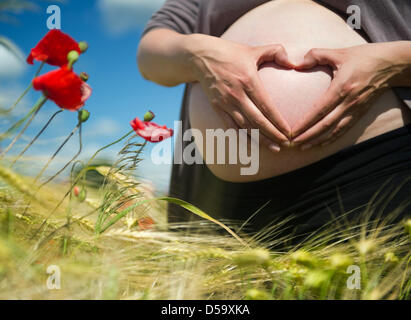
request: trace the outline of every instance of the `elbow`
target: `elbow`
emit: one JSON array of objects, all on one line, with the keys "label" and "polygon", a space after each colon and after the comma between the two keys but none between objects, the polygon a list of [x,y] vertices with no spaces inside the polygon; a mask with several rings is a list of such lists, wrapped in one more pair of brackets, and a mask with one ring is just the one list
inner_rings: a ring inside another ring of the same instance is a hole
[{"label": "elbow", "polygon": [[148,54],[144,52],[144,48],[143,50],[141,45],[137,51],[137,66],[139,71],[141,75],[145,80],[153,82],[162,86],[169,87],[173,87],[179,84],[178,82],[172,81],[166,77],[163,76],[161,71],[156,70],[156,68],[152,68],[152,60],[151,62],[151,67]]},{"label": "elbow", "polygon": [[160,85],[168,87],[172,87],[179,84],[168,76],[166,63],[161,58],[161,53],[158,48],[155,44],[158,40],[154,39],[151,32],[143,36],[137,49],[137,53],[136,58],[137,62],[137,66],[140,73],[145,80],[151,81]]},{"label": "elbow", "polygon": [[147,80],[151,81],[151,80],[148,75],[147,71],[145,67],[144,58],[145,54],[144,53],[144,49],[142,45],[140,44],[137,51],[137,55],[136,57],[137,63],[137,67],[140,73],[145,80]]}]

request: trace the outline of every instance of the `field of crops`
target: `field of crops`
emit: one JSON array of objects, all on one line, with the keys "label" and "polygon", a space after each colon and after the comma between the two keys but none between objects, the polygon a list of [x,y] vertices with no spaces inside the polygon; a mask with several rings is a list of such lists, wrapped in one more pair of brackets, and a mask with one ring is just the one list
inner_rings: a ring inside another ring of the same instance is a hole
[{"label": "field of crops", "polygon": [[[0,174],[2,181],[0,207],[1,228],[0,245],[0,299],[304,299],[408,299],[410,292],[410,221],[404,225],[391,225],[388,220],[376,222],[368,221],[350,226],[336,220],[304,243],[278,251],[271,250],[260,239],[265,239],[262,233],[253,237],[238,233],[237,238],[226,232],[218,225],[205,219],[185,225],[166,225],[166,203],[162,200],[155,200],[150,190],[131,176],[126,177],[122,172],[105,167],[96,167],[98,171],[106,174],[106,184],[99,188],[87,187],[87,193],[81,197],[72,193],[63,200],[71,183],[48,184],[33,195],[32,179],[19,176],[5,167],[1,167]],[[234,234],[240,225],[227,223]],[[268,243],[271,247],[286,239]],[[265,233],[275,232],[279,224]],[[117,221],[105,228],[113,218]],[[358,267],[360,277],[354,273]]]}]

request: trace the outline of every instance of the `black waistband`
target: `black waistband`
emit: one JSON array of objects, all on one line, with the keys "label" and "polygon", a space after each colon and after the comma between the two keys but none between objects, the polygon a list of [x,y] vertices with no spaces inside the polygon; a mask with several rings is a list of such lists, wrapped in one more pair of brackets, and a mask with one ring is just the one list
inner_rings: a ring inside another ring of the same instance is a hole
[{"label": "black waistband", "polygon": [[[207,168],[202,175],[202,188],[193,198],[193,203],[216,217],[232,219],[246,219],[269,200],[270,204],[262,215],[268,216],[292,213],[303,213],[316,214],[324,204],[331,205],[336,205],[341,194],[343,201],[351,207],[367,202],[378,189],[384,187],[384,183],[394,176],[398,176],[394,182],[394,186],[400,184],[400,179],[404,179],[411,175],[411,124],[344,149],[315,163],[294,171],[271,178],[254,182],[242,183],[227,182],[217,178]],[[411,197],[411,190],[407,190],[402,197],[408,193]],[[398,197],[398,201],[405,200]],[[408,184],[407,188],[411,189]]]},{"label": "black waistband", "polygon": [[[326,184],[331,181],[335,183],[342,182],[348,179],[354,179],[359,175],[355,174],[361,169],[360,176],[377,172],[381,173],[381,170],[388,170],[394,172],[398,166],[407,165],[410,160],[406,151],[411,150],[411,124],[386,133],[349,147],[310,165],[275,177],[253,182],[239,183],[228,182],[217,178],[224,187],[229,193],[240,191],[245,188],[250,192],[272,194],[272,186],[287,186],[295,188],[302,185],[309,185],[313,186],[321,184]],[[406,152],[405,158],[399,156],[397,152],[402,150]]]}]

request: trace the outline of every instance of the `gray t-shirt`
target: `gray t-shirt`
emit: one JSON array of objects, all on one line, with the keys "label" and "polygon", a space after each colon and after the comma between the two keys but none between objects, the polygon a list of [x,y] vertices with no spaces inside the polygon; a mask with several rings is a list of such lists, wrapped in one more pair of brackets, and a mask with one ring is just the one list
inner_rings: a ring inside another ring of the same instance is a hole
[{"label": "gray t-shirt", "polygon": [[[268,1],[266,0],[167,0],[161,9],[154,14],[144,30],[144,34],[155,28],[167,28],[183,34],[200,33],[219,37],[239,18],[247,12]],[[402,40],[411,40],[411,0],[326,0],[317,2],[342,16],[346,15],[348,5],[358,5],[361,9],[361,35],[371,42],[380,42]],[[173,165],[170,189],[170,195],[187,201],[197,205],[199,199],[203,197],[204,189],[211,186],[204,186],[205,177],[217,180],[204,164],[189,165],[184,163]],[[190,128],[187,101],[190,85],[186,85],[181,112],[182,127],[177,138],[181,141],[181,133]],[[177,222],[193,216],[187,214],[184,209],[174,205],[169,205],[169,221]],[[411,109],[411,88],[394,88],[397,94]],[[183,141],[183,149],[191,142]],[[213,190],[218,194],[218,190]]]},{"label": "gray t-shirt", "polygon": [[[248,11],[268,1],[264,0],[167,0],[161,9],[154,14],[146,26],[143,34],[155,28],[168,28],[183,34],[200,33],[215,36],[221,36],[229,26]],[[361,34],[371,42],[381,42],[401,40],[411,40],[411,0],[322,0],[317,2],[341,15],[346,15],[347,6],[358,5],[361,10]],[[399,88],[395,90],[399,97],[411,108],[411,88]]]}]

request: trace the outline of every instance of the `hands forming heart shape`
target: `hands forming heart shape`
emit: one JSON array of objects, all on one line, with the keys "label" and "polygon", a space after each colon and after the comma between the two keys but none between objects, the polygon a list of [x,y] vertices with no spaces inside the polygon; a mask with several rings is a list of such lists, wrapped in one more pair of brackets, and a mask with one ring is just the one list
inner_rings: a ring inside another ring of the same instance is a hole
[{"label": "hands forming heart shape", "polygon": [[[219,44],[213,43],[212,48],[200,53],[195,58],[195,71],[199,80],[213,107],[222,118],[228,127],[260,130],[260,141],[273,151],[278,152],[283,147],[298,147],[305,150],[318,145],[326,145],[336,140],[355,124],[384,89],[392,85],[393,80],[397,74],[393,57],[387,54],[387,47],[392,43],[367,44],[341,49],[312,49],[305,54],[303,61],[297,64],[290,61],[285,48],[278,44],[258,47],[249,47],[219,38]],[[299,121],[292,126],[285,119],[270,97],[258,72],[259,68],[268,63],[297,71],[306,71],[321,66],[330,66],[333,72],[331,83],[305,114],[301,114]]]},{"label": "hands forming heart shape", "polygon": [[394,85],[396,74],[394,66],[397,62],[387,55],[387,47],[390,43],[382,43],[378,44],[367,44],[341,49],[311,49],[305,56],[303,62],[295,66],[295,70],[307,70],[319,65],[329,65],[333,71],[333,77],[327,91],[316,101],[312,110],[292,131],[292,141],[294,145],[300,145],[303,151],[317,145],[325,146],[336,140],[349,130],[367,111],[372,104],[386,88]]}]

